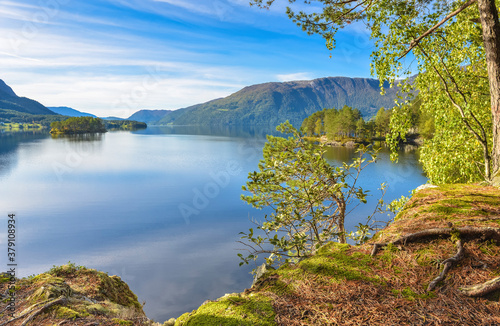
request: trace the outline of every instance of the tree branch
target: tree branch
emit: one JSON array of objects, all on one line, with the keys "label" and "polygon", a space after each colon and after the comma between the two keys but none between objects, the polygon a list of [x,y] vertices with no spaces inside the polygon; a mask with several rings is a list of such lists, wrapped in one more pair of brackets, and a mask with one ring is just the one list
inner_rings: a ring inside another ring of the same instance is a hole
[{"label": "tree branch", "polygon": [[469,1],[456,10],[451,13],[444,18],[438,23],[429,29],[420,36],[412,41],[411,40],[409,48],[397,59],[399,60],[407,55],[414,47],[418,45],[421,40],[431,34],[442,25],[450,19],[452,18],[464,10],[477,1],[478,0],[469,0]]}]

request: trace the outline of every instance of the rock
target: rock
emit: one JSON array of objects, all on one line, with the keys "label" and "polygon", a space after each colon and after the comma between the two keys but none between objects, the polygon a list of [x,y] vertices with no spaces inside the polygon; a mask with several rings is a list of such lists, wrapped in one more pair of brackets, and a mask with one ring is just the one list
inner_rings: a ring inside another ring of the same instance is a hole
[{"label": "rock", "polygon": [[252,285],[252,287],[256,284],[259,278],[263,275],[269,270],[273,270],[275,269],[270,266],[269,266],[264,263],[264,264],[261,265],[256,269]]},{"label": "rock", "polygon": [[347,141],[344,145],[345,147],[349,147],[350,148],[355,147],[356,143],[353,141]]},{"label": "rock", "polygon": [[176,319],[174,318],[170,318],[169,320],[164,322],[163,326],[174,326],[176,321]]},{"label": "rock", "polygon": [[433,188],[437,188],[438,186],[430,184],[424,184],[420,186],[415,189],[415,192],[417,192],[424,189]]}]

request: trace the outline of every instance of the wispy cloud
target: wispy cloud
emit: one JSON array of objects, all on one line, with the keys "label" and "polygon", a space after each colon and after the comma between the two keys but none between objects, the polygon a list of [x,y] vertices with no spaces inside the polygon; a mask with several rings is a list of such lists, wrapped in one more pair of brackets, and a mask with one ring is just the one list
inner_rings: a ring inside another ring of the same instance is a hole
[{"label": "wispy cloud", "polygon": [[[280,11],[267,11],[249,7],[246,0],[114,0],[77,2],[65,0],[53,0],[58,6],[49,6],[49,1],[26,0],[21,3],[0,0],[0,76],[21,95],[36,99],[48,106],[69,106],[99,115],[129,116],[135,110],[144,108],[175,109],[226,96],[246,85],[276,80],[281,81],[308,79],[330,75],[342,75],[342,69],[351,69],[357,65],[366,64],[365,72],[369,70],[367,60],[357,60],[359,44],[347,46],[348,53],[337,52],[336,60],[329,60],[322,39],[308,37],[296,28]],[[345,64],[350,59],[350,65]]]},{"label": "wispy cloud", "polygon": [[292,81],[303,80],[307,80],[315,78],[309,73],[304,72],[300,72],[298,73],[284,74],[280,74],[276,75],[277,80],[281,82]]}]

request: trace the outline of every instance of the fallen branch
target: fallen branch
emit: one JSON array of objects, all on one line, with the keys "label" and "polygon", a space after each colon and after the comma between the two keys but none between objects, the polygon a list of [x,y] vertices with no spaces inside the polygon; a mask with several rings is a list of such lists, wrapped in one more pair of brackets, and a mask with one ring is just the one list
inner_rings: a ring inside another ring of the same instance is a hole
[{"label": "fallen branch", "polygon": [[457,241],[457,246],[458,250],[456,254],[454,256],[447,259],[440,264],[444,266],[444,267],[439,276],[435,278],[432,282],[430,282],[428,286],[427,291],[431,291],[435,288],[438,283],[445,279],[446,274],[453,265],[455,263],[462,259],[464,255],[464,251],[465,251],[462,243],[462,239]]},{"label": "fallen branch", "polygon": [[436,238],[442,236],[450,237],[455,232],[459,232],[461,239],[475,239],[482,238],[486,240],[495,240],[500,242],[500,228],[482,227],[463,227],[461,228],[437,228],[424,230],[404,236],[392,242],[386,243],[375,243],[372,251],[371,256],[375,256],[380,248],[384,247],[390,244],[395,245],[405,245],[408,243],[415,242],[427,238]]},{"label": "fallen branch", "polygon": [[484,283],[471,286],[465,287],[459,289],[464,295],[477,297],[478,296],[483,296],[491,292],[498,290],[500,290],[500,277],[498,277]]},{"label": "fallen branch", "polygon": [[29,317],[25,319],[21,325],[22,326],[26,326],[28,322],[29,322],[46,309],[54,305],[64,303],[66,302],[66,297],[62,296],[58,298],[49,302],[37,310],[33,313],[33,309],[17,317],[11,319],[1,324],[0,325],[1,326],[3,326],[20,319],[26,317],[24,316],[30,315]]}]

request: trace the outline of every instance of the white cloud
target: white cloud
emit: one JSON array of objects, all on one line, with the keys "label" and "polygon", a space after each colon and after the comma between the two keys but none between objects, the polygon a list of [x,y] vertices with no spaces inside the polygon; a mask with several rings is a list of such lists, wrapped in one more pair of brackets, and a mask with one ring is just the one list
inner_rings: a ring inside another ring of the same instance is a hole
[{"label": "white cloud", "polygon": [[304,72],[300,72],[298,73],[284,74],[280,74],[276,75],[276,78],[281,82],[291,81],[304,80],[309,80],[315,78],[308,73]]}]

